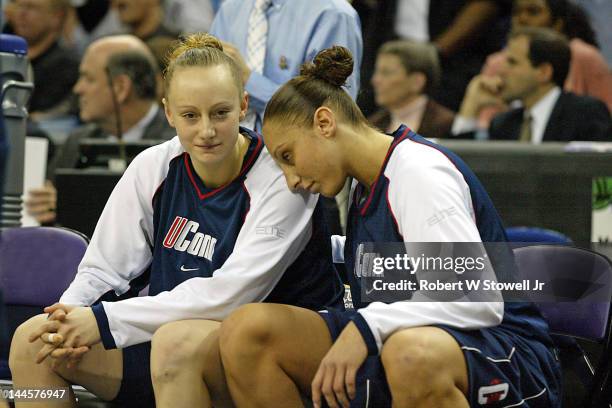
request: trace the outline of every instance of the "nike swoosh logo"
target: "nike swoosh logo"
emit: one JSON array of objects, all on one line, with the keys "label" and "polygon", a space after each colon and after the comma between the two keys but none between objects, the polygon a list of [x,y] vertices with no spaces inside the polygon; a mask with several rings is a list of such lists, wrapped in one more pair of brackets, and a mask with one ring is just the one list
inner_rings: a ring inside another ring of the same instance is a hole
[{"label": "nike swoosh logo", "polygon": [[180,269],[180,270],[185,272],[194,271],[198,270],[200,268],[185,268],[185,267],[183,264]]}]

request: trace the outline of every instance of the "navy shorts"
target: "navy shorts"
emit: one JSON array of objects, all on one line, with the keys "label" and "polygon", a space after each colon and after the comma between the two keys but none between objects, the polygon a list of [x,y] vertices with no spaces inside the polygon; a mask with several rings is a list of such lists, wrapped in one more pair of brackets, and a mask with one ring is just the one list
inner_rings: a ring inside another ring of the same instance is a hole
[{"label": "navy shorts", "polygon": [[151,343],[147,342],[131,346],[123,349],[123,377],[119,392],[113,401],[114,407],[137,408],[155,408],[155,402],[150,370],[150,361]]},{"label": "navy shorts", "polygon": [[[460,330],[440,325],[438,327],[448,332],[459,344],[463,352],[468,370],[469,390],[468,401],[471,407],[502,408],[506,407],[537,408],[552,408],[561,407],[561,381],[559,365],[553,352],[541,342],[517,335],[502,325],[491,328],[467,331]],[[356,396],[351,402],[351,407],[391,407],[391,396],[382,364],[379,356],[369,356],[357,372],[356,385]],[[341,312],[330,309],[319,313],[327,324],[334,342],[356,311]]]}]

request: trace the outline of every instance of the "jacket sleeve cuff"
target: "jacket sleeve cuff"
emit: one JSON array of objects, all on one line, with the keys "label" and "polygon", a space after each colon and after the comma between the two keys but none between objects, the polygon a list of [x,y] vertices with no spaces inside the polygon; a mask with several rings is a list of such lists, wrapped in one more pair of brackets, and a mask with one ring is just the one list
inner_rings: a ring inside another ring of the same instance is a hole
[{"label": "jacket sleeve cuff", "polygon": [[375,338],[368,324],[362,315],[357,313],[350,318],[356,326],[363,338],[367,347],[368,355],[374,356],[379,354],[379,349]]},{"label": "jacket sleeve cuff", "polygon": [[117,349],[116,344],[111,332],[109,325],[108,318],[105,311],[102,303],[100,303],[91,307],[97,322],[102,342],[105,349]]}]

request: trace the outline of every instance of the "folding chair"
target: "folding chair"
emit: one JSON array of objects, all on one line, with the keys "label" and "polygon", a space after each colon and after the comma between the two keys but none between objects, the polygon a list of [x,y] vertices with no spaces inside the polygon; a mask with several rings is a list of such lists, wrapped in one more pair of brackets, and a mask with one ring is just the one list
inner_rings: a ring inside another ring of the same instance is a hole
[{"label": "folding chair", "polygon": [[609,381],[610,368],[611,316],[610,302],[612,298],[612,262],[603,255],[584,249],[563,245],[534,245],[515,249],[514,253],[517,266],[518,279],[537,279],[553,289],[552,299],[544,299],[539,294],[537,298],[533,293],[527,293],[538,307],[548,323],[552,334],[567,336],[593,341],[603,345],[603,351],[596,368],[591,365],[586,355],[582,354],[579,359],[583,367],[580,371],[581,379],[588,389],[582,408],[608,407],[610,403],[609,386],[605,384]]},{"label": "folding chair", "polygon": [[510,227],[506,228],[507,237],[509,242],[520,243],[560,243],[573,244],[572,240],[567,236],[557,231],[543,228],[519,226],[520,227]]},{"label": "folding chair", "polygon": [[[0,230],[0,284],[7,310],[9,331],[10,338],[17,327],[27,319],[42,312],[42,308],[58,301],[61,295],[73,279],[88,244],[87,238],[76,231],[51,227],[26,227]],[[8,367],[8,357],[6,353],[0,357],[0,379],[10,378]]]}]

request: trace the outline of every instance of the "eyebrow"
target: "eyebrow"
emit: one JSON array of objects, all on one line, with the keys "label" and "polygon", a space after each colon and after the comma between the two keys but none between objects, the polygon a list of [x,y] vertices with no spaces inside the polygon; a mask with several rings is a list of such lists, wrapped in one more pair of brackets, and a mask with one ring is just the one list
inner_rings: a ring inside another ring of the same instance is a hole
[{"label": "eyebrow", "polygon": [[228,105],[233,106],[234,102],[235,101],[229,100],[222,100],[212,105],[212,109],[213,108],[223,105]]},{"label": "eyebrow", "polygon": [[[213,109],[217,109],[221,107],[233,107],[232,102],[228,101],[223,101],[215,104],[210,107],[211,111]],[[182,104],[177,106],[178,109],[182,109],[186,108],[193,109],[197,109],[197,105],[186,104]]]}]

